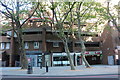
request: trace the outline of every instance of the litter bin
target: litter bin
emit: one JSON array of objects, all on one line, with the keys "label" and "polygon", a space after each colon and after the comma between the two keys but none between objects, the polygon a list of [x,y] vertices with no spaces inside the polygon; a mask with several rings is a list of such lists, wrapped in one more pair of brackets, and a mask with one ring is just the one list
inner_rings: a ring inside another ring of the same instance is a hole
[{"label": "litter bin", "polygon": [[29,63],[28,65],[27,74],[32,74],[33,73],[33,69],[31,64]]}]

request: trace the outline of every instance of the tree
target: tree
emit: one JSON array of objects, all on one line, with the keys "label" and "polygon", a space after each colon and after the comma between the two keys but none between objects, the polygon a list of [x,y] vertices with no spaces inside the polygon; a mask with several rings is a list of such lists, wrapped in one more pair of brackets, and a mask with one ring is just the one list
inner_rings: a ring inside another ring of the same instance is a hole
[{"label": "tree", "polygon": [[[110,11],[110,0],[108,0],[107,3],[107,13],[109,17],[108,16],[108,20],[112,22],[119,32],[120,32],[120,29],[117,24],[115,12],[113,15]],[[118,6],[118,12],[119,10],[119,4]],[[114,5],[114,7],[115,7],[115,6]]]},{"label": "tree", "polygon": [[26,11],[29,12],[30,11],[28,5],[26,10],[26,8],[24,8],[25,6],[30,4],[32,2],[26,2],[18,0],[12,0],[8,2],[9,1],[6,1],[2,2],[4,1],[0,1],[0,3],[3,8],[3,10],[0,10],[1,13],[5,15],[4,16],[10,19],[11,19],[13,31],[16,33],[19,47],[20,61],[21,65],[21,69],[26,69],[28,64],[26,63],[28,63],[27,60],[26,55],[24,49],[24,43],[22,35],[22,28],[25,23],[32,17],[36,10],[39,5],[39,2],[38,2],[36,7],[34,8],[32,13],[26,18],[25,17],[23,22],[21,22],[21,18],[23,20],[22,16],[21,15],[22,13],[26,15],[27,17]]},{"label": "tree", "polygon": [[[82,49],[81,51],[82,55],[81,55],[85,64],[86,67],[90,67],[90,66],[86,59],[85,58],[85,54],[84,54],[86,50],[84,42],[85,42],[82,38],[81,33],[82,35],[82,28],[86,27],[86,29],[91,30],[93,28],[97,29],[97,26],[103,23],[104,21],[103,17],[97,15],[100,13],[103,11],[104,11],[104,7],[99,3],[93,2],[65,2],[59,3],[61,2],[51,2],[51,6],[49,8],[51,9],[52,13],[52,28],[55,32],[56,35],[62,40],[64,45],[65,51],[67,53],[69,61],[70,61],[71,70],[74,70],[75,69],[73,63],[73,61],[70,55],[70,51],[69,48],[68,43],[73,36],[75,32],[76,31],[78,34],[79,40],[81,44]],[[86,21],[91,19],[95,19],[95,18],[97,19],[95,23],[89,28],[85,26],[80,26],[85,24],[87,23]],[[74,32],[74,29],[72,27],[75,23],[78,27],[77,31],[76,29]],[[42,13],[47,11],[45,8],[44,10],[40,10],[37,12],[42,12]],[[66,28],[65,23],[67,23],[67,27]],[[42,9],[44,8],[39,8]],[[40,16],[41,18],[41,16],[39,13]],[[49,17],[51,17],[50,15]],[[66,32],[68,33],[65,33]]]},{"label": "tree", "polygon": [[[63,2],[61,3],[57,2],[59,3],[55,2],[51,2],[51,3],[50,7],[48,4],[45,4],[41,3],[39,7],[39,9],[38,7],[36,14],[37,12],[37,16],[41,18],[41,17],[45,19],[44,25],[45,23],[46,25],[49,21],[47,19],[48,18],[52,18],[52,20],[50,22],[51,26],[53,31],[55,31],[54,35],[55,33],[57,36],[58,37],[63,41],[65,51],[67,54],[69,62],[70,62],[71,70],[75,70],[75,69],[72,58],[71,57],[68,45],[70,37],[69,32],[70,34],[70,26],[69,28],[65,28],[65,27],[64,23],[66,18],[67,18],[68,14],[70,13],[74,6],[76,2],[73,2],[71,5],[70,2],[65,2],[67,3]],[[68,6],[70,7],[66,9],[68,10],[64,10],[63,15],[63,16],[60,15],[60,11],[57,9],[59,8],[63,5],[68,7]],[[46,6],[50,9],[48,10],[47,8],[46,10]],[[49,11],[53,11],[50,13],[49,15]],[[46,15],[49,17],[46,18],[45,14]],[[58,15],[60,16],[57,16]]]},{"label": "tree", "polygon": [[[58,3],[56,3],[52,2],[51,4],[53,5],[50,7],[52,11],[53,17],[52,19],[53,23],[52,23],[54,27],[55,32],[56,30],[56,34],[63,42],[65,51],[67,55],[68,59],[70,63],[71,70],[75,70],[74,63],[73,65],[73,60],[70,54],[70,52],[68,44],[70,40],[71,33],[70,29],[71,31],[71,26],[73,25],[68,24],[69,27],[67,27],[64,25],[65,21],[65,20],[71,12],[74,7],[74,4],[75,6],[76,2],[71,3],[69,2],[67,2],[61,4],[60,2],[60,5],[64,5],[64,6],[68,7],[67,10],[64,11],[62,16],[60,15],[61,11],[60,13],[58,9],[57,11],[57,7]],[[60,16],[57,16],[57,12],[58,14]],[[60,20],[58,20],[59,17]],[[57,21],[56,22],[56,23],[53,22]],[[65,33],[66,32],[68,33]]]}]

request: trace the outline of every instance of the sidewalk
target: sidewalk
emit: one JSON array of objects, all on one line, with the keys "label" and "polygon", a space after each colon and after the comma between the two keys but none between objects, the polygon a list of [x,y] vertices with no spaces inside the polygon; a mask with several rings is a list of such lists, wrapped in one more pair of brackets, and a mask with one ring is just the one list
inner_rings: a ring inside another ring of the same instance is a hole
[{"label": "sidewalk", "polygon": [[33,74],[27,74],[27,70],[21,70],[21,68],[19,67],[4,67],[0,68],[1,71],[2,69],[2,75],[22,75],[26,76],[24,75],[29,76],[65,76],[70,75],[68,76],[72,75],[70,76],[74,75],[72,76],[79,75],[90,75],[105,74],[118,74],[118,65],[108,66],[110,65],[92,65],[92,68],[86,68],[83,66],[78,66],[77,65],[76,70],[70,70],[70,67],[68,66],[51,67],[49,67],[49,72],[45,72],[46,70],[46,69],[44,66],[41,70],[39,67],[33,67]]}]

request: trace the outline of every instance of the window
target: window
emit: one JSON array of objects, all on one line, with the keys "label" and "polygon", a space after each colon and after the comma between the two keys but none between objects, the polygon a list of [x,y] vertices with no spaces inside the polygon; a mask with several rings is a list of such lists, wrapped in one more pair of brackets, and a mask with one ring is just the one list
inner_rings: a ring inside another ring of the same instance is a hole
[{"label": "window", "polygon": [[34,42],[34,49],[38,49],[39,47],[39,42]]},{"label": "window", "polygon": [[6,43],[6,49],[10,49],[10,43]]},{"label": "window", "polygon": [[53,47],[59,47],[59,42],[53,42]]},{"label": "window", "polygon": [[99,47],[100,45],[99,44],[101,43],[97,42],[92,42],[88,43],[90,42],[87,43],[86,41],[85,46],[88,47]]},{"label": "window", "polygon": [[0,45],[0,49],[4,49],[5,47],[5,43],[1,43]]},{"label": "window", "polygon": [[29,49],[29,47],[28,42],[24,42],[26,43],[23,45],[25,45],[25,49]]},{"label": "window", "polygon": [[75,47],[81,47],[81,43],[75,43]]}]

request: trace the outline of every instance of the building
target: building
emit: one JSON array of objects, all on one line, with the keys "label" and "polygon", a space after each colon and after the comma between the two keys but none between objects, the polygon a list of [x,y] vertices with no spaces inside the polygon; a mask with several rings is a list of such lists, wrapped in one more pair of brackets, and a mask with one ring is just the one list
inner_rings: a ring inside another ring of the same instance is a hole
[{"label": "building", "polygon": [[120,47],[120,40],[119,36],[120,38],[120,33],[116,27],[110,24],[112,24],[110,21],[106,27],[105,27],[101,36],[101,47],[103,54],[103,59],[102,63],[105,64],[107,64],[112,65],[117,64],[118,60],[120,57],[119,56],[119,52],[118,48]]},{"label": "building", "polygon": [[[32,27],[23,30],[23,34],[24,44],[25,52],[28,59],[31,59],[31,62],[33,66],[41,66],[41,63],[44,67],[47,61],[48,66],[65,66],[69,65],[69,62],[66,54],[64,48],[64,44],[63,46],[62,40],[59,39],[54,33],[54,32],[50,26],[48,25],[45,26],[39,25],[34,22],[31,26]],[[3,62],[6,62],[6,65],[4,66],[10,66],[8,65],[12,64],[12,66],[19,66],[19,58],[17,42],[17,38],[15,34],[14,33],[14,37],[11,37],[12,33],[11,29],[9,32],[9,30],[5,32],[6,34],[0,36],[1,38],[2,36],[2,40],[0,41],[2,54],[6,54],[7,58],[6,60],[3,56]],[[99,34],[96,34],[96,32],[93,36],[91,33],[83,32],[82,34],[83,38],[86,42],[85,41],[86,51],[86,58],[90,64],[101,64],[101,57],[102,53],[100,45],[100,38]],[[81,55],[80,51],[81,51],[80,45],[81,45],[78,39],[79,38],[75,38],[75,39],[70,40],[68,44],[69,45],[70,53],[73,59],[74,63],[74,65],[81,65],[82,63]],[[7,34],[11,35],[9,36],[5,35]],[[11,54],[12,52],[12,56]],[[10,61],[11,60],[13,61]]]}]

